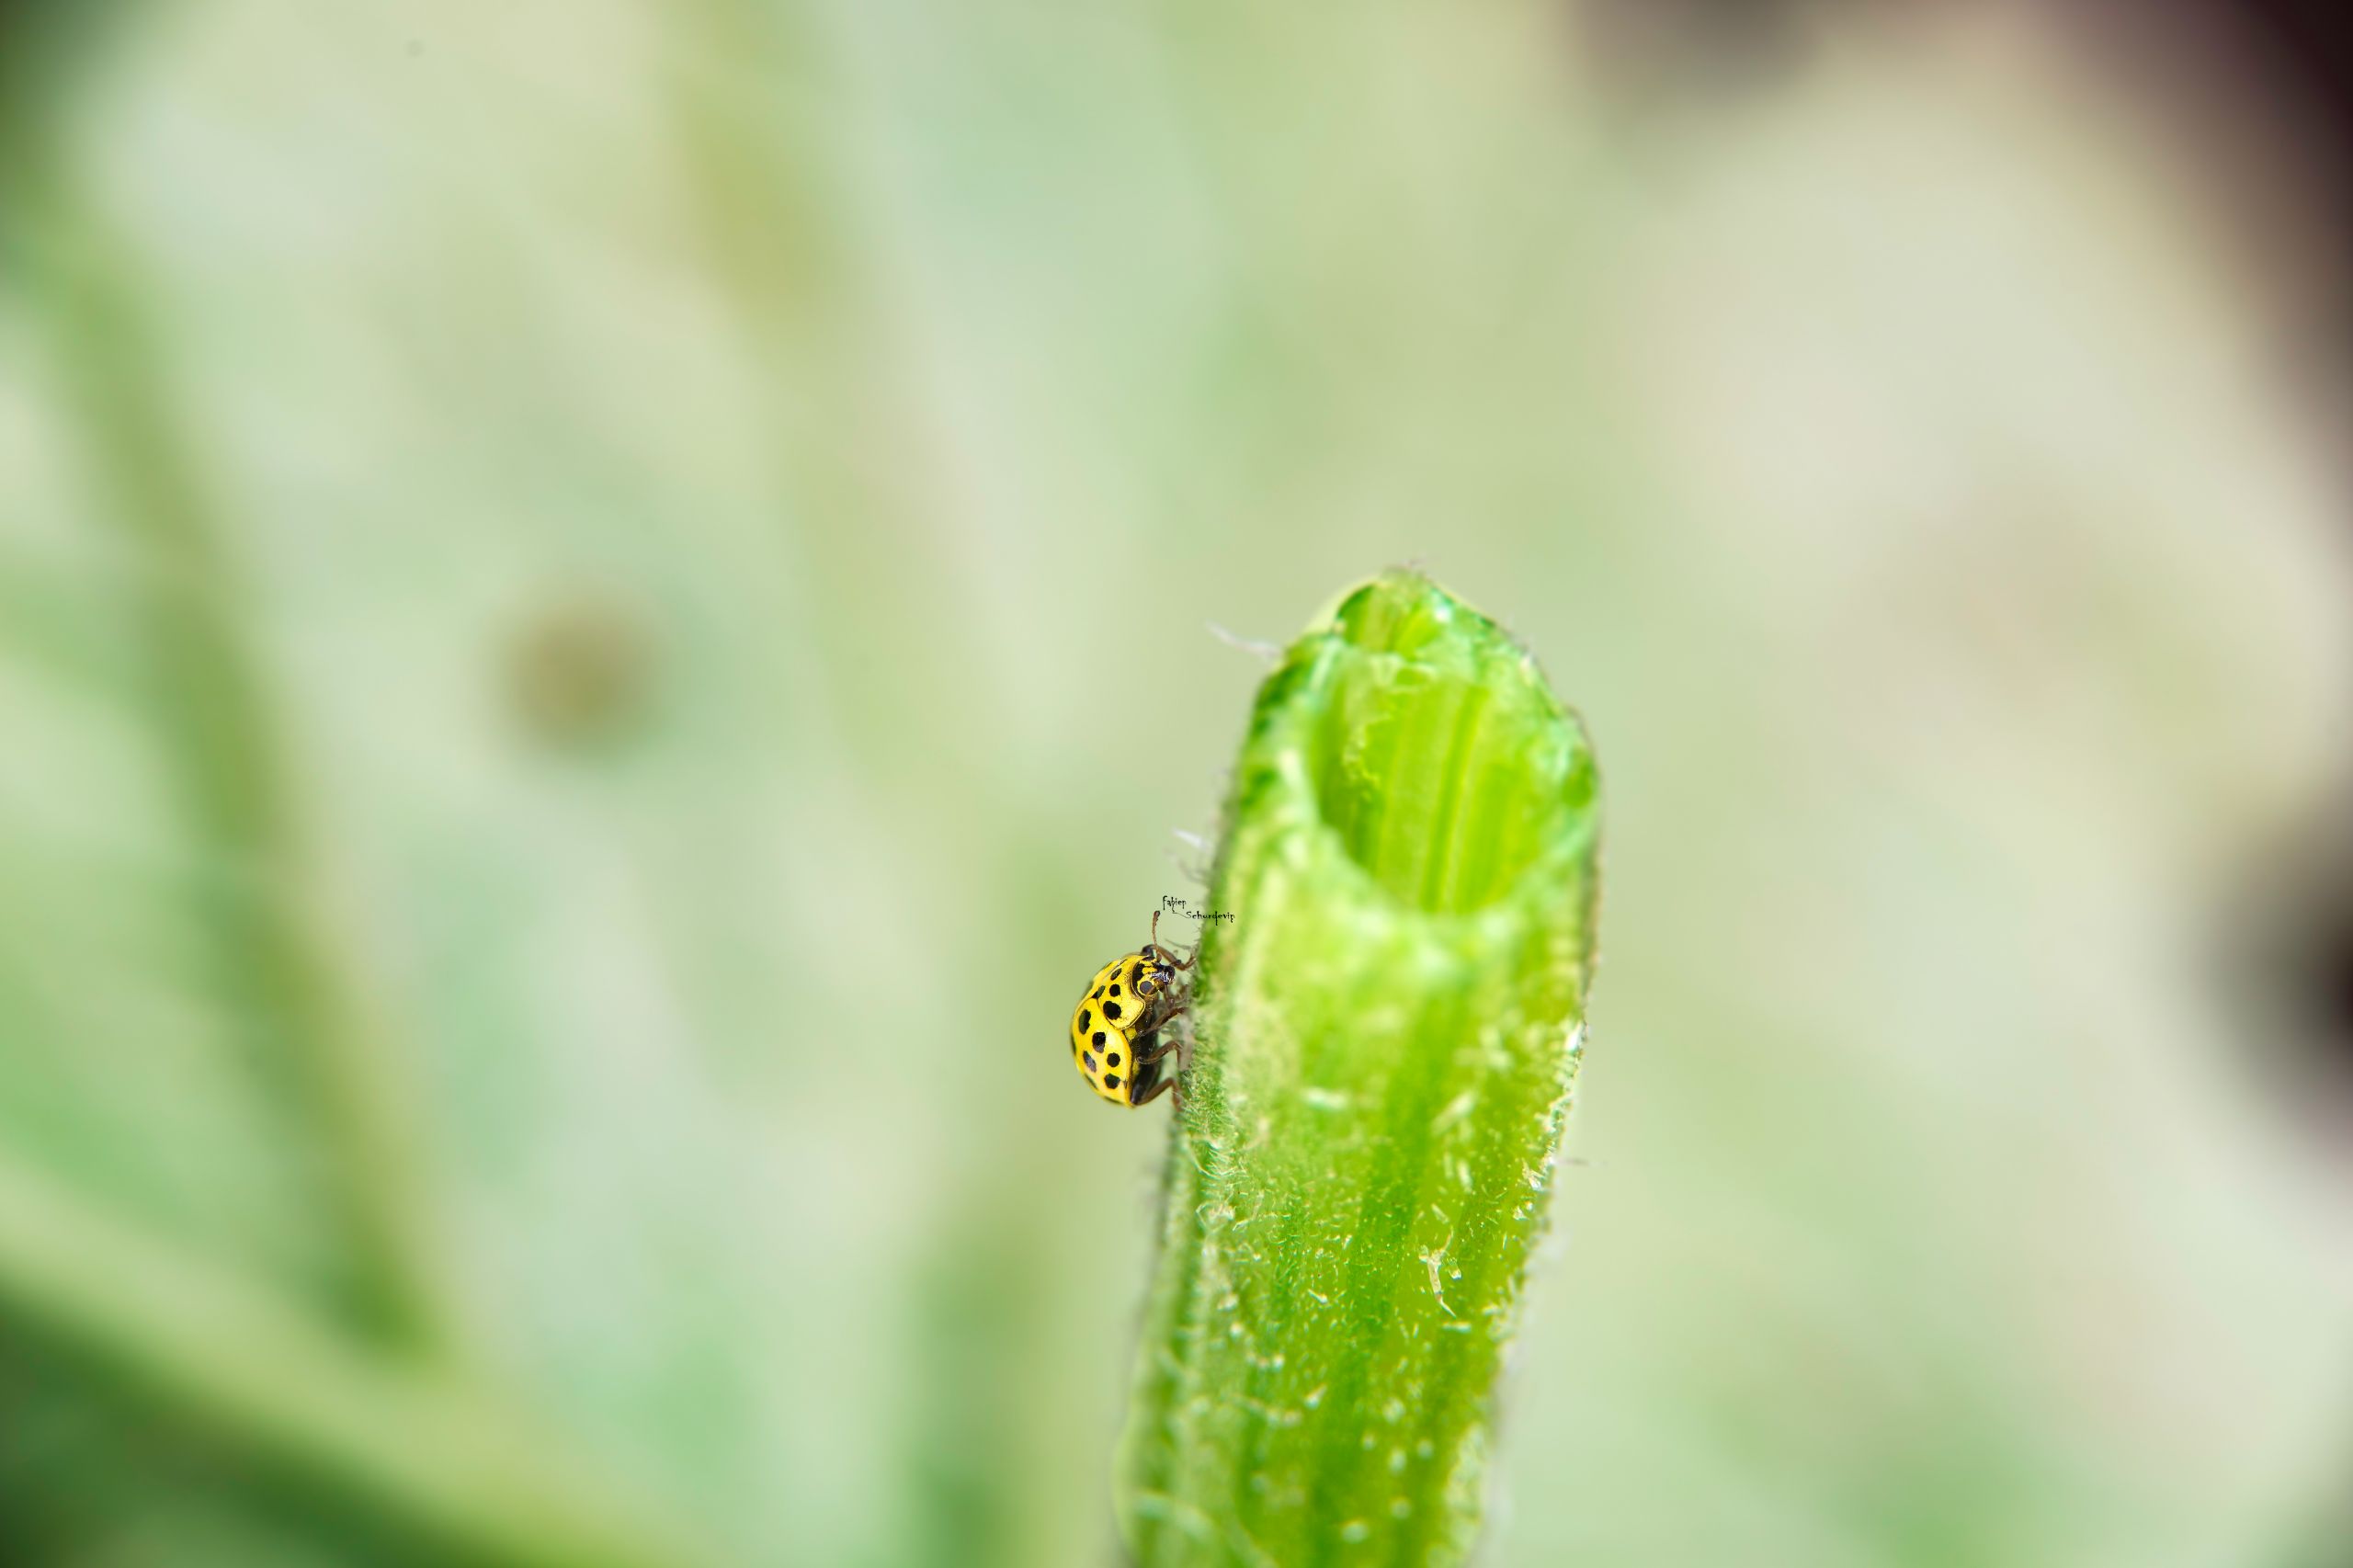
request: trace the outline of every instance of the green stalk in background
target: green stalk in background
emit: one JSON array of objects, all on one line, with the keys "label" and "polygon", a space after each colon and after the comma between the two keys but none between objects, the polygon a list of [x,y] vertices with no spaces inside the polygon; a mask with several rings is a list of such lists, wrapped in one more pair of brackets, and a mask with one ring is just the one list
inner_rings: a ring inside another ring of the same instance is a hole
[{"label": "green stalk in background", "polygon": [[1495,1382],[1547,1199],[1574,1074],[1594,944],[1596,774],[1581,724],[1504,631],[1416,574],[1391,573],[1354,591],[1292,647],[1261,688],[1234,778],[1211,901],[1234,921],[1207,925],[1195,1004],[1199,1047],[1168,1168],[1163,1242],[1119,1476],[1121,1526],[1139,1565],[1449,1564],[1467,1556],[1479,1521]]}]

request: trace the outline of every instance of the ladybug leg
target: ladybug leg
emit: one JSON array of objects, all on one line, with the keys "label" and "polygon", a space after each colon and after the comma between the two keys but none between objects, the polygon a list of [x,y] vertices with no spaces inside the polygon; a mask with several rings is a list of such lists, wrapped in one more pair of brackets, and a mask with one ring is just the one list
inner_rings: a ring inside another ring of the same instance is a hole
[{"label": "ladybug leg", "polygon": [[1175,1108],[1181,1114],[1187,1100],[1180,1081],[1190,1069],[1193,1040],[1190,1026],[1173,1027],[1186,1010],[1180,1009],[1163,1019],[1146,1047],[1133,1051],[1132,1060],[1136,1069],[1152,1068],[1173,1052],[1177,1058],[1177,1071],[1161,1078],[1139,1098],[1131,1100],[1131,1106],[1140,1106],[1158,1096],[1161,1092],[1175,1089]]},{"label": "ladybug leg", "polygon": [[1156,909],[1153,913],[1153,948],[1180,970],[1191,970],[1194,959],[1200,959],[1200,942],[1194,942],[1192,950],[1180,960],[1173,947],[1160,947],[1160,911]]},{"label": "ladybug leg", "polygon": [[[1136,1065],[1144,1066],[1172,1052],[1176,1056],[1176,1072],[1187,1074],[1193,1071],[1193,1024],[1189,1011],[1181,1007],[1159,1021],[1164,1034],[1158,1034],[1150,1048],[1136,1052]],[[1176,1102],[1184,1108],[1184,1099],[1180,1094]],[[1182,1025],[1176,1021],[1180,1017],[1187,1020]]]},{"label": "ladybug leg", "polygon": [[[1136,1059],[1139,1063],[1156,1062],[1173,1051],[1184,1050],[1183,1032],[1170,1028],[1176,1019],[1188,1014],[1189,1007],[1180,1005],[1161,1017],[1153,1026],[1154,1043],[1137,1052]],[[1189,1055],[1180,1055],[1180,1062],[1189,1062]]]},{"label": "ladybug leg", "polygon": [[1152,919],[1151,937],[1147,944],[1174,967],[1180,970],[1191,968],[1198,954],[1199,947],[1197,942],[1193,954],[1179,961],[1175,951],[1158,943],[1156,937],[1157,922],[1161,912],[1154,910]]}]

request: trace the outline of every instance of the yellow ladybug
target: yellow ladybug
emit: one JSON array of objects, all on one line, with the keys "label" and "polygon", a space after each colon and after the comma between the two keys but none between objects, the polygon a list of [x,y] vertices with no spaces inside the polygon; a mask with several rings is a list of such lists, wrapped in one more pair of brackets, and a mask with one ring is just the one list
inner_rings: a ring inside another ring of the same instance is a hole
[{"label": "yellow ladybug", "polygon": [[1193,956],[1180,960],[1173,951],[1156,943],[1157,912],[1153,918],[1152,937],[1139,952],[1120,957],[1097,971],[1073,1014],[1071,1034],[1075,1066],[1099,1096],[1131,1108],[1147,1103],[1176,1085],[1175,1075],[1163,1077],[1161,1062],[1180,1044],[1172,1022],[1188,1010],[1190,997],[1179,976],[1193,966]]}]

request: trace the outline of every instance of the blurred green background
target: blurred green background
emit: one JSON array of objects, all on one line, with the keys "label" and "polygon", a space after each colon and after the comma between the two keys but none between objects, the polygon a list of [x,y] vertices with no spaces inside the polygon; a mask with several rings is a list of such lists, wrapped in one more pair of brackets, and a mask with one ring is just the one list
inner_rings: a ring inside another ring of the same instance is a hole
[{"label": "blurred green background", "polygon": [[115,1568],[441,1563],[1099,1565],[1118,1560],[1108,1500],[1166,1129],[1085,1094],[1063,1042],[1079,983],[1195,880],[1259,663],[1209,631],[1280,642],[1347,582],[1409,558],[1522,635],[1597,736],[1609,821],[1595,1028],[1546,1261],[1504,1393],[1504,1449],[1485,1563],[2341,1568],[2353,1551],[2353,1101],[2325,1072],[2351,1024],[2298,998],[2353,773],[2353,538],[2331,407],[2281,365],[2279,275],[2325,261],[2296,231],[2247,231],[2193,146],[2245,104],[2166,97],[2027,6],[1810,14],[1759,53],[1714,53],[1679,12],[1632,31],[1562,5],[718,0],[340,6],[0,6],[0,1562]]}]

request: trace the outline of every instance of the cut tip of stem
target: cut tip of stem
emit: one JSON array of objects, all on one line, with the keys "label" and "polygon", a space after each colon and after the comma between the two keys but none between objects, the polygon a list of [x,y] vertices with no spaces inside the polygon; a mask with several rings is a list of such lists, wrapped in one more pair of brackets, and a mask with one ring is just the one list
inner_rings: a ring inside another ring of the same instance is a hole
[{"label": "cut tip of stem", "polygon": [[1431,914],[1457,914],[1483,908],[1509,895],[1549,846],[1577,839],[1594,803],[1594,770],[1582,727],[1555,698],[1527,653],[1487,619],[1417,574],[1393,571],[1355,590],[1337,608],[1318,658],[1327,694],[1306,754],[1323,818],[1353,859],[1400,903]]}]

